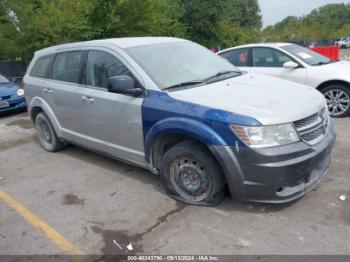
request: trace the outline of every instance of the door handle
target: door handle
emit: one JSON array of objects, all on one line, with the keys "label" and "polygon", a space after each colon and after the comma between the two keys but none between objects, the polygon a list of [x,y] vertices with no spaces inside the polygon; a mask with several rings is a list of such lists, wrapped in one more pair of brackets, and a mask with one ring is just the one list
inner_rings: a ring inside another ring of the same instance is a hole
[{"label": "door handle", "polygon": [[48,88],[44,88],[43,91],[48,94],[50,94],[54,91],[52,89]]},{"label": "door handle", "polygon": [[81,96],[81,99],[89,103],[93,103],[94,101],[94,99],[90,97],[86,96]]}]

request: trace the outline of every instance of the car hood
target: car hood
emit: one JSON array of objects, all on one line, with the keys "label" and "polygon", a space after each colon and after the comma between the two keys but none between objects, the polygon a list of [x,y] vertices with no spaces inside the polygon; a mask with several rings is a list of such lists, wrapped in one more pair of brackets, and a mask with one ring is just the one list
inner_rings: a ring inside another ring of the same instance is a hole
[{"label": "car hood", "polygon": [[337,62],[319,66],[312,66],[313,69],[322,71],[327,72],[327,76],[328,75],[331,73],[333,75],[335,74],[339,76],[343,76],[344,75],[349,77],[350,67],[350,62],[348,61],[339,61]]},{"label": "car hood", "polygon": [[170,92],[168,93],[172,98],[213,108],[219,109],[254,118],[264,125],[268,125],[288,123],[305,118],[321,110],[326,104],[324,97],[318,91],[313,88],[303,85],[273,77],[255,74],[244,74],[244,75],[232,78],[207,85],[188,89]]},{"label": "car hood", "polygon": [[12,83],[0,83],[0,97],[13,95],[16,94],[17,90],[18,90],[18,86],[16,84]]}]

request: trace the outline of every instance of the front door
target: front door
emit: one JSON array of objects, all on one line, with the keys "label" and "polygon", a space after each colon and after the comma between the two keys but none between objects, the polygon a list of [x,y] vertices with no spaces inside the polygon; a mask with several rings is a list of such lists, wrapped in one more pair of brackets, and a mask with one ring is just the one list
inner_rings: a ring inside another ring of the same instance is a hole
[{"label": "front door", "polygon": [[135,83],[140,84],[122,61],[122,59],[115,54],[100,50],[90,50],[86,55],[86,62],[83,67],[84,75],[83,83],[86,87],[83,94],[81,94],[81,99],[84,109],[83,117],[84,125],[86,129],[87,137],[92,148],[105,152],[118,158],[143,165],[145,163],[142,124],[141,105],[144,98],[112,93],[107,91],[107,85],[109,77],[120,75],[129,75],[135,79]]},{"label": "front door", "polygon": [[283,65],[286,62],[291,61],[296,62],[292,58],[280,51],[272,48],[264,47],[254,47],[252,50],[252,66],[250,72],[261,74],[269,75],[292,81],[304,84],[308,83],[307,82],[307,70],[301,66],[297,68],[293,69],[284,68]]}]

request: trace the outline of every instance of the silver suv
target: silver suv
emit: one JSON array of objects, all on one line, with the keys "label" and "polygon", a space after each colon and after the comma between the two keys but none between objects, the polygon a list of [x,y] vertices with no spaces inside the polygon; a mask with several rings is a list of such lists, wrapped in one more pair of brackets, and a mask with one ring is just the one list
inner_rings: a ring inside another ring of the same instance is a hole
[{"label": "silver suv", "polygon": [[335,139],[334,122],[329,118],[325,99],[319,92],[309,87],[273,77],[242,72],[225,60],[203,47],[190,41],[174,38],[121,38],[69,44],[47,48],[36,52],[24,79],[24,86],[29,112],[38,132],[40,146],[49,151],[59,151],[69,142],[135,165],[146,168],[160,175],[170,196],[184,203],[213,205],[221,200],[226,183],[234,199],[264,202],[287,202],[300,197],[312,189],[326,172],[330,163],[330,155]]}]

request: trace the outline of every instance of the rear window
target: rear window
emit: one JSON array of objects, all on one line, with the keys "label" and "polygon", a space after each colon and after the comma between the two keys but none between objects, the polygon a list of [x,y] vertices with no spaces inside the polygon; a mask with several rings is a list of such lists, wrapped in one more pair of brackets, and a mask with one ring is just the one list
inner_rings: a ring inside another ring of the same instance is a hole
[{"label": "rear window", "polygon": [[52,56],[46,56],[38,59],[34,65],[30,75],[33,76],[45,78],[47,78],[48,74],[48,70],[50,65],[50,63]]},{"label": "rear window", "polygon": [[71,51],[69,52],[61,53],[57,54],[52,68],[52,78],[56,80],[73,83],[79,83],[80,75],[80,67],[81,63],[82,53],[81,51]]}]

